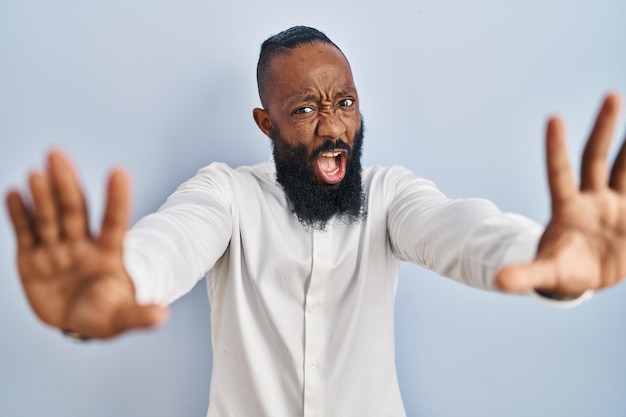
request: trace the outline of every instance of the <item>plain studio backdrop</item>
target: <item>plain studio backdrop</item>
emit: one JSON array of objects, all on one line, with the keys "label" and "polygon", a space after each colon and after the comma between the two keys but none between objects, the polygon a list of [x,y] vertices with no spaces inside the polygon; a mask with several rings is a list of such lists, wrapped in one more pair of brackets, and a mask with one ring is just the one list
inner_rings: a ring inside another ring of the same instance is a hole
[{"label": "plain studio backdrop", "polygon": [[[69,1],[0,0],[0,188],[25,187],[28,172],[42,165],[47,150],[59,146],[73,156],[87,191],[95,228],[102,213],[105,178],[110,168],[121,164],[131,173],[134,186],[133,221],[157,208],[179,183],[213,160],[236,166],[268,160],[270,144],[253,123],[252,108],[259,105],[255,82],[255,65],[262,40],[290,26],[304,24],[324,30],[344,51],[352,65],[366,123],[365,164],[401,164],[434,181],[451,197],[486,197],[506,211],[520,212],[544,224],[550,213],[544,166],[543,136],[546,118],[557,111],[566,119],[574,168],[603,94],[614,89],[626,94],[626,1],[618,0],[435,1],[335,2],[164,0]],[[402,269],[396,303],[397,368],[408,415],[433,417],[626,416],[626,284],[598,293],[589,303],[571,310],[554,309],[527,297],[494,294],[468,288],[409,264]],[[14,261],[15,245],[5,210],[0,219],[0,415],[10,417],[138,417],[205,416],[211,375],[210,313],[204,281],[173,306],[169,322],[155,331],[132,333],[107,343],[74,344],[40,323],[29,309],[19,284]],[[625,123],[622,115],[617,140],[624,137]]]}]

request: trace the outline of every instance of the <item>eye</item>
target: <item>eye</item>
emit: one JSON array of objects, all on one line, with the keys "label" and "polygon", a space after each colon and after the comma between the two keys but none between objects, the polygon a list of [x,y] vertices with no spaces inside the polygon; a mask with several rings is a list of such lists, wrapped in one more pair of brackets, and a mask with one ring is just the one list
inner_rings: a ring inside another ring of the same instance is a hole
[{"label": "eye", "polygon": [[342,107],[351,107],[354,103],[354,99],[350,98],[346,98],[339,101],[339,106]]},{"label": "eye", "polygon": [[294,114],[303,114],[312,112],[314,110],[310,107],[307,106],[299,108],[294,111]]}]

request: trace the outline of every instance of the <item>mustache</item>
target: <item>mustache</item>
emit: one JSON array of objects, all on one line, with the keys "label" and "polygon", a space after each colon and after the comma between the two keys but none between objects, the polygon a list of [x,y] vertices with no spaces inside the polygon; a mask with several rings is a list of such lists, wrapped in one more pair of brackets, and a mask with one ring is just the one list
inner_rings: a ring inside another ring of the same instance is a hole
[{"label": "mustache", "polygon": [[341,139],[335,140],[337,141],[328,140],[317,148],[311,153],[311,159],[314,160],[322,153],[332,151],[338,149],[343,149],[347,151],[349,157],[352,153],[352,148],[346,142]]}]

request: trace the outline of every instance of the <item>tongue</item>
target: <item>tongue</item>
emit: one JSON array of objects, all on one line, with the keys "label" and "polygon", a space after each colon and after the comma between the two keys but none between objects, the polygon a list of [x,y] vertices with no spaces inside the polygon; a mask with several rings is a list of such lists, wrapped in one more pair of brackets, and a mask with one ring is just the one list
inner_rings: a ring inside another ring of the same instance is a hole
[{"label": "tongue", "polygon": [[322,181],[328,184],[336,184],[342,181],[345,173],[344,165],[344,159],[342,156],[334,157],[328,157],[319,155],[317,162],[318,174]]},{"label": "tongue", "polygon": [[319,157],[319,166],[320,168],[324,173],[328,175],[330,174],[338,168],[335,157]]}]

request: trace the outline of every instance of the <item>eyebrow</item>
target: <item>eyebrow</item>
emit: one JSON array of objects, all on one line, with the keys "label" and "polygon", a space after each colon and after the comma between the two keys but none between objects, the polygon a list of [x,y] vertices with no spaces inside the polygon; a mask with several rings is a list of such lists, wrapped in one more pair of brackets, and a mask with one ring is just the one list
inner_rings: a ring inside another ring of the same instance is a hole
[{"label": "eyebrow", "polygon": [[[297,103],[304,102],[315,102],[319,101],[319,95],[315,93],[306,92],[299,95],[297,95],[288,101],[289,105],[292,106]],[[340,89],[334,94],[334,99],[351,95],[356,95],[356,88],[351,86],[347,86]]]},{"label": "eyebrow", "polygon": [[301,102],[305,102],[318,101],[319,97],[317,94],[311,93],[304,93],[304,94],[293,97],[293,99],[289,100],[290,105],[294,105],[297,103]]}]

